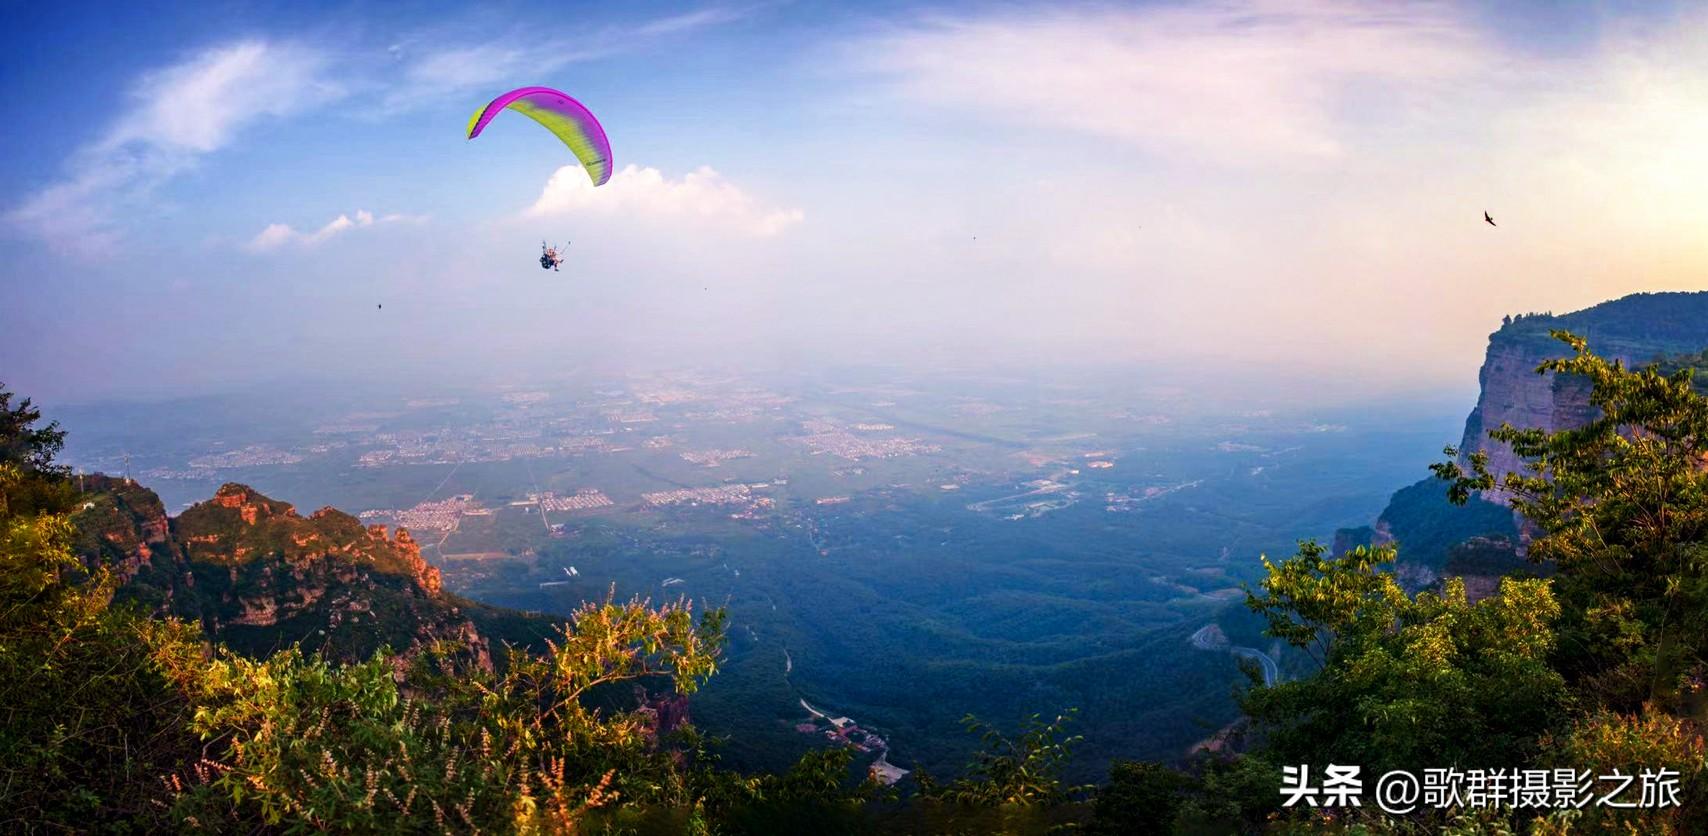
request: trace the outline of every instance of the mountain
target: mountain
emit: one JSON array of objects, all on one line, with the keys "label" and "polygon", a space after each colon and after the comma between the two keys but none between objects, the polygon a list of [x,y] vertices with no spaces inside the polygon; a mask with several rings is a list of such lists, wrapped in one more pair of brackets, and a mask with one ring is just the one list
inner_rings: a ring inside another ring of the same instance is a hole
[{"label": "mountain", "polygon": [[260,655],[292,644],[342,660],[364,659],[386,646],[407,659],[440,641],[455,641],[488,667],[501,643],[533,644],[546,634],[552,620],[475,603],[444,592],[438,570],[427,563],[407,529],[388,537],[385,526],[366,526],[354,517],[328,507],[302,517],[293,507],[240,484],[224,484],[212,498],[169,518],[155,493],[122,478],[85,477],[86,500],[76,516],[79,556],[90,566],[105,565],[121,580],[116,597],[156,612],[199,622],[208,635],[245,654]]},{"label": "mountain", "polygon": [[[1587,381],[1535,372],[1544,361],[1570,354],[1569,347],[1549,335],[1552,330],[1565,330],[1585,338],[1594,352],[1634,367],[1681,357],[1700,358],[1708,347],[1708,292],[1638,293],[1568,314],[1527,314],[1506,318],[1501,328],[1493,333],[1479,374],[1480,395],[1468,418],[1459,448],[1462,460],[1475,451],[1487,452],[1490,471],[1498,475],[1521,469],[1522,463],[1506,444],[1490,440],[1487,433],[1503,423],[1552,431],[1582,425],[1593,417]],[[1522,552],[1522,534],[1502,495],[1494,491],[1475,498],[1463,509],[1446,503],[1445,485],[1431,477],[1397,491],[1373,526],[1341,530],[1336,537],[1336,552],[1355,546],[1398,541],[1401,547],[1401,568],[1426,583],[1437,573],[1519,563],[1496,556],[1503,549],[1512,557]]]},{"label": "mountain", "polygon": [[[1708,292],[1636,294],[1561,316],[1531,314],[1509,319],[1492,337],[1479,377],[1481,390],[1478,402],[1468,418],[1460,448],[1464,456],[1477,449],[1488,453],[1491,472],[1499,474],[1520,469],[1522,464],[1506,445],[1488,440],[1487,433],[1505,422],[1521,428],[1536,427],[1551,431],[1581,425],[1593,417],[1587,381],[1535,373],[1539,363],[1569,353],[1569,349],[1549,335],[1551,330],[1565,330],[1587,339],[1591,351],[1634,367],[1683,355],[1699,355],[1708,345]],[[1504,497],[1491,496],[1491,500],[1504,503]]]}]

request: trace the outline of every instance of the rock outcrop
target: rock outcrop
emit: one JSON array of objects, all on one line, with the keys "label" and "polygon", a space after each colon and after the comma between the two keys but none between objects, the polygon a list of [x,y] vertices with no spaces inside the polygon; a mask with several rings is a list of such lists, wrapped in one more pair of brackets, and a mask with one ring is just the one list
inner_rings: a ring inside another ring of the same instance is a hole
[{"label": "rock outcrop", "polygon": [[[1593,352],[1635,366],[1681,355],[1700,355],[1708,345],[1708,292],[1636,294],[1565,315],[1532,314],[1509,319],[1493,335],[1479,377],[1481,395],[1467,420],[1460,448],[1463,455],[1480,450],[1488,454],[1490,471],[1499,474],[1519,470],[1524,465],[1507,445],[1488,439],[1488,432],[1506,423],[1522,428],[1539,428],[1551,431],[1582,425],[1596,417],[1589,400],[1590,388],[1585,380],[1535,372],[1544,361],[1570,354],[1569,347],[1548,335],[1551,330],[1566,330],[1585,338]],[[1505,503],[1508,497],[1490,492],[1488,500]]]},{"label": "rock outcrop", "polygon": [[[1490,471],[1498,475],[1522,469],[1523,464],[1508,445],[1488,439],[1488,432],[1506,423],[1519,427],[1552,431],[1581,425],[1594,418],[1587,381],[1535,371],[1546,360],[1570,355],[1571,348],[1550,336],[1550,331],[1565,330],[1585,338],[1592,352],[1636,366],[1687,355],[1702,356],[1708,347],[1708,292],[1636,294],[1564,315],[1528,314],[1509,318],[1493,333],[1479,374],[1480,392],[1477,404],[1468,417],[1459,448],[1464,463],[1475,450],[1487,453]],[[1510,513],[1501,509],[1510,499],[1496,491],[1482,495],[1466,509],[1447,505],[1442,484],[1428,478],[1396,493],[1374,527],[1346,530],[1337,535],[1337,546],[1399,541],[1402,560],[1442,569],[1454,547],[1476,536],[1508,541],[1514,551],[1522,554],[1524,539]]]},{"label": "rock outcrop", "polygon": [[154,493],[124,480],[90,476],[84,487],[90,494],[78,516],[80,554],[89,566],[106,565],[122,582],[118,594],[164,613],[200,622],[209,635],[244,653],[262,654],[290,645],[344,659],[363,659],[385,646],[407,658],[432,646],[460,648],[482,665],[491,665],[495,640],[529,644],[545,633],[551,622],[470,602],[444,592],[439,571],[423,558],[419,546],[403,528],[389,537],[385,526],[367,526],[351,515],[326,507],[304,518],[288,503],[273,500],[246,486],[227,483],[211,498],[170,519]]}]

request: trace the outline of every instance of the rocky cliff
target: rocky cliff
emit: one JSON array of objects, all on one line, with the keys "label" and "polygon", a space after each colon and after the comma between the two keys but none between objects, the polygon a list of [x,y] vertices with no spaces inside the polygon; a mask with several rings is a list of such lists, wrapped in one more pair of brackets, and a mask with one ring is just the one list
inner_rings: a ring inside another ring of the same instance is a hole
[{"label": "rocky cliff", "polygon": [[165,571],[167,577],[182,567],[182,558],[172,537],[170,521],[160,500],[153,492],[125,480],[96,475],[80,478],[80,484],[89,492],[78,515],[78,551],[87,562],[106,565],[124,584],[144,573],[154,574]]},{"label": "rocky cliff", "polygon": [[244,653],[262,654],[292,644],[341,659],[365,658],[383,646],[409,657],[430,646],[446,642],[490,666],[496,642],[530,643],[546,632],[548,621],[467,601],[443,592],[438,570],[427,563],[406,529],[389,536],[384,526],[366,526],[348,514],[326,507],[304,518],[291,506],[239,484],[226,484],[211,498],[169,519],[154,493],[125,480],[96,476],[86,480],[87,500],[77,516],[80,554],[87,563],[106,565],[122,582],[117,594],[159,612],[200,622],[209,635]]},{"label": "rocky cliff", "polygon": [[[1460,448],[1464,455],[1476,450],[1488,452],[1491,471],[1499,474],[1520,469],[1523,465],[1506,445],[1489,440],[1486,433],[1506,422],[1521,428],[1537,427],[1552,431],[1585,423],[1593,417],[1586,381],[1535,372],[1543,361],[1569,354],[1569,348],[1549,336],[1550,330],[1566,330],[1585,338],[1594,352],[1636,366],[1669,357],[1700,354],[1708,345],[1708,292],[1637,294],[1564,315],[1532,314],[1509,319],[1492,336],[1479,377],[1481,395],[1467,420]],[[1505,503],[1504,496],[1490,495],[1490,500]]]},{"label": "rocky cliff", "polygon": [[[1498,475],[1521,469],[1523,464],[1507,445],[1489,440],[1487,433],[1505,422],[1521,428],[1536,427],[1551,431],[1581,425],[1594,417],[1585,380],[1535,372],[1545,360],[1569,355],[1571,348],[1550,336],[1551,330],[1565,330],[1585,338],[1593,352],[1634,365],[1687,355],[1701,356],[1708,345],[1708,292],[1636,294],[1564,315],[1528,314],[1508,318],[1492,335],[1479,376],[1481,394],[1469,416],[1459,448],[1463,457],[1479,450],[1488,453],[1490,470]],[[1478,552],[1489,552],[1492,543],[1508,542],[1513,550],[1522,551],[1522,538],[1510,512],[1504,508],[1507,498],[1494,492],[1476,499],[1466,508],[1456,508],[1446,503],[1444,486],[1430,478],[1398,491],[1373,527],[1346,530],[1337,535],[1337,546],[1398,541],[1403,562],[1440,571],[1463,543],[1478,537]]]}]

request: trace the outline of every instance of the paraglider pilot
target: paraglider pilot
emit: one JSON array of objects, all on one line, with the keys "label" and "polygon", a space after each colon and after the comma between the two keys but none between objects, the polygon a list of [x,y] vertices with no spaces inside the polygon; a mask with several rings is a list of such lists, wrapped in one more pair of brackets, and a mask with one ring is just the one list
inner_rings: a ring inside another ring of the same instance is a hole
[{"label": "paraglider pilot", "polygon": [[557,248],[549,246],[544,242],[542,242],[542,253],[540,257],[540,264],[543,269],[551,269],[557,272],[562,262],[562,258]]}]

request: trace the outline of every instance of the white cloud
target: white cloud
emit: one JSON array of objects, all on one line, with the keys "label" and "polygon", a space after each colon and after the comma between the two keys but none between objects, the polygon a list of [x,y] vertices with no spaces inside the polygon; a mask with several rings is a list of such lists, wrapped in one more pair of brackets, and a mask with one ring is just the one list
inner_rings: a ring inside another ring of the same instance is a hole
[{"label": "white cloud", "polygon": [[1210,4],[1085,11],[1017,11],[975,18],[939,18],[852,44],[854,63],[885,75],[907,97],[934,106],[980,112],[1030,129],[1064,128],[1133,144],[1157,152],[1229,164],[1334,158],[1344,152],[1343,115],[1355,101],[1361,116],[1424,108],[1450,86],[1493,70],[1491,49],[1446,6],[1393,4],[1279,3],[1268,0],[1238,0]]},{"label": "white cloud", "polygon": [[749,9],[710,7],[699,10],[658,18],[630,26],[611,27],[592,33],[576,31],[570,34],[542,34],[541,30],[511,31],[482,43],[416,49],[415,42],[441,43],[446,38],[423,35],[388,46],[388,55],[402,67],[402,76],[384,96],[382,108],[386,113],[406,110],[455,94],[488,87],[495,93],[517,78],[544,78],[566,66],[634,49],[652,40],[736,21],[749,15]]},{"label": "white cloud", "polygon": [[108,249],[121,237],[114,218],[116,208],[141,202],[152,188],[192,167],[199,157],[224,147],[244,128],[265,118],[287,116],[339,97],[343,90],[325,77],[326,61],[320,53],[303,47],[259,41],[243,41],[203,51],[179,63],[143,76],[130,92],[128,105],[100,139],[74,152],[68,160],[66,176],[33,195],[6,214],[7,222],[65,251],[88,254]]},{"label": "white cloud", "polygon": [[342,94],[338,86],[322,77],[326,62],[323,55],[302,47],[249,40],[209,50],[184,62],[146,76],[132,93],[134,103],[99,147],[111,150],[135,142],[157,147],[206,153],[224,146],[236,131],[260,117],[288,115]]},{"label": "white cloud", "polygon": [[377,217],[367,210],[357,210],[353,215],[342,214],[313,232],[303,234],[288,224],[278,223],[270,224],[247,243],[245,248],[253,252],[268,252],[290,244],[305,246],[314,246],[348,231],[383,224],[402,222],[422,222],[424,218],[417,216],[394,214]]},{"label": "white cloud", "polygon": [[249,242],[248,249],[255,251],[265,251],[274,249],[299,238],[299,234],[288,224],[275,223],[269,225]]},{"label": "white cloud", "polygon": [[[1604,19],[1574,43],[1503,40],[1487,19],[1454,5],[1242,2],[1067,10],[1039,4],[915,21],[851,39],[831,80],[841,90],[850,67],[882,81],[881,97],[842,93],[849,102],[904,121],[894,140],[903,153],[954,158],[963,177],[990,181],[931,187],[1002,199],[943,201],[928,208],[964,212],[978,222],[978,252],[1009,245],[999,262],[973,263],[972,248],[920,282],[916,255],[883,274],[896,288],[947,287],[940,299],[913,303],[942,323],[985,317],[976,334],[1015,333],[1037,320],[1073,321],[1080,337],[1145,351],[1198,347],[1318,368],[1342,366],[1377,380],[1384,364],[1436,381],[1462,382],[1477,365],[1490,326],[1511,311],[1572,309],[1639,290],[1701,288],[1708,244],[1701,232],[1708,158],[1708,16],[1697,10],[1628,20]],[[895,200],[895,212],[918,226],[939,223],[928,211]],[[1039,154],[1021,167],[998,168],[1018,150]],[[1501,227],[1481,225],[1487,208]]]},{"label": "white cloud", "polygon": [[692,31],[710,26],[733,22],[745,18],[751,13],[751,9],[728,7],[710,7],[661,18],[639,25],[633,29],[634,34],[642,36],[658,36]]},{"label": "white cloud", "polygon": [[536,217],[571,213],[676,220],[703,227],[713,227],[755,237],[771,237],[805,220],[802,210],[761,207],[754,198],[710,167],[703,166],[676,180],[671,179],[655,168],[641,168],[631,164],[615,173],[603,187],[593,187],[585,171],[579,166],[562,166],[551,177],[527,214]]},{"label": "white cloud", "polygon": [[[508,32],[484,41],[461,40],[440,32],[419,32],[388,46],[389,65],[378,69],[357,53],[261,39],[241,40],[214,46],[141,76],[121,99],[117,116],[98,137],[67,155],[63,176],[6,209],[0,221],[63,252],[92,257],[116,250],[124,236],[120,218],[148,213],[154,189],[193,168],[201,158],[226,147],[256,123],[300,114],[355,92],[368,99],[369,112],[392,113],[480,88],[497,89],[515,78],[547,75],[566,66],[747,16],[748,10],[715,6],[605,30],[594,37],[565,30],[541,39],[538,31]],[[493,30],[465,21],[460,30]]]},{"label": "white cloud", "polygon": [[574,62],[589,60],[608,53],[605,47],[590,49],[583,43],[560,40],[529,44],[527,39],[506,38],[502,40],[479,45],[432,50],[406,59],[402,77],[384,97],[383,108],[387,113],[405,110],[455,94],[483,87],[505,88],[506,83],[519,77],[535,77],[552,72]]}]

